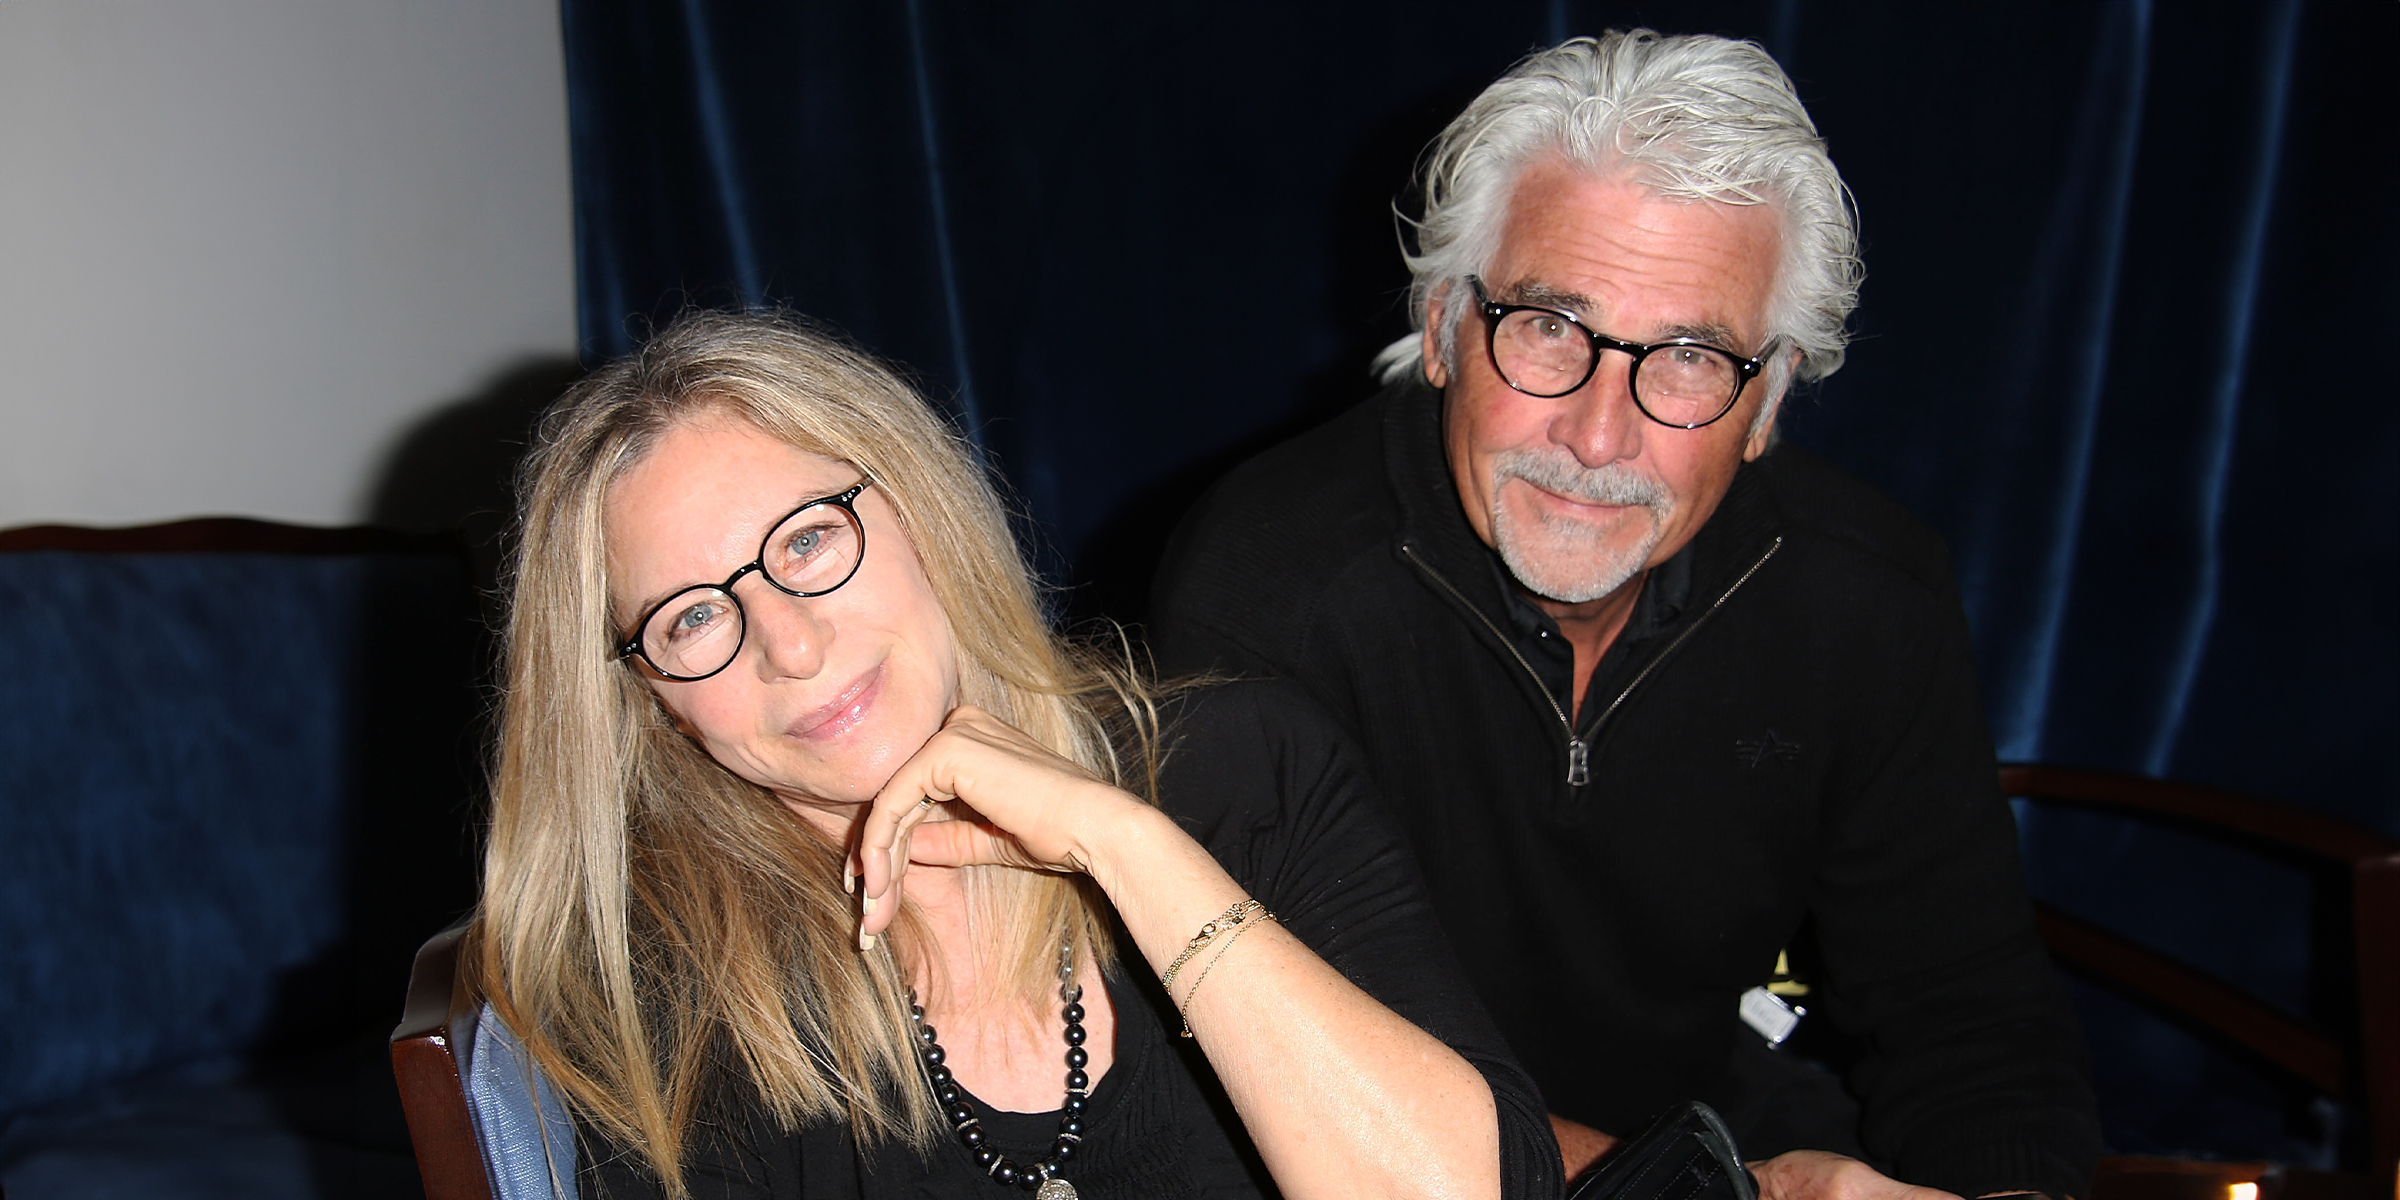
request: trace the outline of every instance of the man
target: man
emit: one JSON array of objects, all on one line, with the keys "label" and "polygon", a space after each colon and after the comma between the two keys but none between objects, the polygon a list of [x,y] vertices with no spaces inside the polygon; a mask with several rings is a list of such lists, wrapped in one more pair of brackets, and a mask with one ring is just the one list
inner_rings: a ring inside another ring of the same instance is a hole
[{"label": "man", "polygon": [[[1455,119],[1427,158],[1412,300],[1420,331],[1378,359],[1389,388],[1366,405],[1241,467],[1193,510],[1169,550],[1157,592],[1155,643],[1163,667],[1283,676],[1302,684],[1358,737],[1416,848],[1471,977],[1549,1101],[1571,1172],[1672,1101],[1701,1097],[1727,1113],[1773,1196],[2009,1195],[2085,1195],[2098,1147],[2079,1034],[2034,935],[1976,691],[1964,618],[1939,540],[1883,497],[1772,436],[1786,386],[1838,368],[1859,274],[1848,194],[1783,72],[1754,44],[1641,32],[1570,42],[1524,61]],[[1736,1007],[1789,947],[1814,966],[1815,1004],[1866,1044],[1847,1086],[1782,1056],[1740,1022]]]}]

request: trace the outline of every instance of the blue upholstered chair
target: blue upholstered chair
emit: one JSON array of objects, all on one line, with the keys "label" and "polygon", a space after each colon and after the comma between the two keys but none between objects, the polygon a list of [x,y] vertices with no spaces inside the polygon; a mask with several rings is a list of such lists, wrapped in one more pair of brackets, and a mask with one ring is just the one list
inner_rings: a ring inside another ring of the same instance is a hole
[{"label": "blue upholstered chair", "polygon": [[516,1037],[463,982],[457,965],[462,929],[450,929],[430,939],[417,955],[403,1018],[391,1036],[393,1069],[398,1078],[427,1200],[577,1200],[573,1122]]},{"label": "blue upholstered chair", "polygon": [[11,1200],[153,1197],[408,1196],[417,1188],[394,1092],[377,1053],[411,949],[470,903],[480,622],[464,556],[443,539],[214,519],[122,531],[48,527],[0,532],[0,1185]]}]

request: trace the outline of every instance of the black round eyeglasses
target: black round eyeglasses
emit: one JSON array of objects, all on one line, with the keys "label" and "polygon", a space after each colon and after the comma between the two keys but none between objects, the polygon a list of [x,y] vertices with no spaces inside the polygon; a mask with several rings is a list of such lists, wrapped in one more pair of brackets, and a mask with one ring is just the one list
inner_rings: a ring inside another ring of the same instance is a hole
[{"label": "black round eyeglasses", "polygon": [[674,681],[697,681],[718,674],[735,660],[746,637],[746,612],[732,590],[744,575],[755,572],[781,592],[803,598],[825,595],[842,587],[854,576],[863,559],[864,530],[854,501],[874,481],[864,480],[844,492],[806,501],[777,522],[763,538],[758,556],[717,585],[697,584],[679,590],[651,608],[613,656],[618,662],[637,655],[661,676]]},{"label": "black round eyeglasses", "polygon": [[1539,306],[1491,301],[1480,278],[1468,276],[1487,329],[1487,352],[1496,371],[1515,390],[1541,398],[1559,398],[1580,389],[1594,374],[1603,351],[1614,350],[1631,356],[1627,383],[1637,407],[1653,421],[1676,428],[1695,429],[1714,423],[1733,408],[1747,382],[1758,374],[1764,364],[1694,338],[1674,338],[1646,345],[1617,340],[1587,328],[1571,313]]}]

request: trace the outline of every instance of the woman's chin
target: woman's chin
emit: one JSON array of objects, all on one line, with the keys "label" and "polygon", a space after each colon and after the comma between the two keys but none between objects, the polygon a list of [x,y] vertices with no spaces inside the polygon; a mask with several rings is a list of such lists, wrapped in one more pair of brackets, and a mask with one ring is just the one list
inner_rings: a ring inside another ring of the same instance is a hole
[{"label": "woman's chin", "polygon": [[885,744],[862,744],[849,747],[854,753],[841,756],[839,760],[810,763],[808,770],[788,772],[778,779],[760,780],[788,804],[831,812],[842,812],[854,820],[858,809],[873,801],[918,747],[902,747]]}]

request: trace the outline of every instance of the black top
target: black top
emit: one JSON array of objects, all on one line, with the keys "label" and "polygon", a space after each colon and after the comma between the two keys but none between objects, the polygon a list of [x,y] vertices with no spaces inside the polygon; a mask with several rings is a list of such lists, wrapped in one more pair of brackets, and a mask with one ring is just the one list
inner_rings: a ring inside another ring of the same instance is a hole
[{"label": "black top", "polygon": [[[1409,852],[1372,799],[1355,750],[1315,706],[1286,686],[1245,682],[1208,689],[1171,704],[1160,804],[1295,935],[1347,978],[1466,1057],[1490,1083],[1499,1113],[1504,1196],[1546,1197],[1561,1192],[1559,1157],[1539,1097],[1475,1000],[1432,914]],[[1129,943],[1107,985],[1117,1011],[1116,1060],[1088,1099],[1083,1146],[1059,1174],[1088,1197],[1246,1197],[1276,1194],[1195,1041],[1176,1036],[1181,1022]],[[953,1138],[943,1138],[927,1159],[896,1143],[860,1148],[843,1125],[781,1131],[757,1105],[733,1105],[734,1118],[696,1136],[687,1178],[697,1200],[724,1198],[1005,1197]],[[586,1130],[579,1174],[585,1200],[660,1197],[660,1186]],[[1040,1159],[1057,1128],[1056,1113],[1010,1116],[975,1101],[988,1132],[1019,1163]]]},{"label": "black top", "polygon": [[[1568,654],[1522,601],[1463,515],[1440,443],[1440,395],[1421,385],[1398,387],[1237,469],[1196,506],[1170,544],[1154,595],[1154,647],[1163,668],[1281,676],[1308,690],[1358,742],[1422,861],[1440,913],[1496,1022],[1559,1114],[1622,1135],[1671,1102],[1696,1097],[1735,1111],[1796,1107],[1754,1104],[1757,1059],[1784,1065],[1738,1023],[1737,997],[1766,980],[1785,946],[1818,947],[1812,1017],[1863,1033],[1868,1050],[1846,1081],[1865,1109],[1838,1133],[1903,1178],[1970,1196],[2014,1187],[2085,1196],[2099,1145],[2079,1033],[2034,932],[1976,689],[1964,616],[1938,538],[1881,495],[1789,445],[1740,468],[1723,502],[1685,550],[1650,579],[1631,631],[1596,668],[1582,713],[1566,704]],[[1751,1156],[1827,1142],[1814,1132],[1736,1125]]]}]

